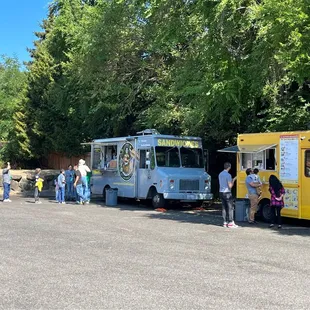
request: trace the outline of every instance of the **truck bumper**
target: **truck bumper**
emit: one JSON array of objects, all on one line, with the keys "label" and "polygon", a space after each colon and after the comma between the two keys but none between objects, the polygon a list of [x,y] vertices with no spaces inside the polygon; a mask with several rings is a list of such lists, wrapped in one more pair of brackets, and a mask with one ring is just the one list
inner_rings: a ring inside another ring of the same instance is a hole
[{"label": "truck bumper", "polygon": [[193,201],[202,200],[200,201],[207,200],[212,200],[213,198],[213,194],[211,193],[173,193],[169,192],[167,193],[163,193],[164,198],[167,199],[176,200],[189,201]]}]

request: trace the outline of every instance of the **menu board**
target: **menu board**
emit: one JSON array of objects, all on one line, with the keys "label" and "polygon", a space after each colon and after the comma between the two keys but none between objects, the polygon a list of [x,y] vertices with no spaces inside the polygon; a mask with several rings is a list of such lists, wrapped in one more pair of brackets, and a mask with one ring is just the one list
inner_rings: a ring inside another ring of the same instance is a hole
[{"label": "menu board", "polygon": [[296,188],[289,188],[284,190],[286,191],[286,192],[284,196],[284,208],[293,210],[297,210],[298,208],[298,189]]},{"label": "menu board", "polygon": [[299,135],[281,135],[280,138],[280,179],[282,183],[291,184],[298,184],[298,157],[299,139]]}]

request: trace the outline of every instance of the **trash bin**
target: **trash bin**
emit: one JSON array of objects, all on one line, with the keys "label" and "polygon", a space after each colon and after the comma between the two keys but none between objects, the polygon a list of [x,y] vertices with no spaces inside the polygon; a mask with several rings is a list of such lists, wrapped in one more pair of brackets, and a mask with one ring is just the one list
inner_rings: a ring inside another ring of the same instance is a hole
[{"label": "trash bin", "polygon": [[248,216],[250,205],[249,199],[236,199],[235,202],[235,221],[242,222],[248,221]]},{"label": "trash bin", "polygon": [[116,188],[108,188],[110,189],[106,189],[106,206],[115,206],[117,205],[118,189]]}]

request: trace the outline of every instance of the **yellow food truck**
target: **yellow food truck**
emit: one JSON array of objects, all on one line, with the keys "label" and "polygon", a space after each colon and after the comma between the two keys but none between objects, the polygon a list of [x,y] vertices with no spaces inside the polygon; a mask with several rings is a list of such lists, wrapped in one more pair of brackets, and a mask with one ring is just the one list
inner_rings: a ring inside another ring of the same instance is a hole
[{"label": "yellow food truck", "polygon": [[242,134],[238,135],[237,145],[220,150],[220,152],[237,153],[237,198],[245,198],[247,193],[245,182],[246,176],[245,170],[248,168],[259,168],[259,176],[262,182],[262,196],[260,200],[259,208],[258,212],[266,221],[270,221],[271,216],[269,204],[270,200],[269,185],[268,181],[271,174],[276,175],[281,181],[286,191],[284,201],[285,205],[282,211],[282,215],[286,217],[305,219],[310,219],[310,131],[298,131],[294,132],[282,132],[262,133]]}]

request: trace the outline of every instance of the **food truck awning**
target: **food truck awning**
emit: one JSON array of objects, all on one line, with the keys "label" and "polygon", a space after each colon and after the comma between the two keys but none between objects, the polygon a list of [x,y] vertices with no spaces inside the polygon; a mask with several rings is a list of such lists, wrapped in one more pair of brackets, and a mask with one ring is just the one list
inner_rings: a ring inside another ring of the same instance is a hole
[{"label": "food truck awning", "polygon": [[124,137],[118,137],[116,138],[98,139],[94,140],[90,142],[81,143],[81,145],[92,145],[96,147],[101,146],[113,146],[117,144],[117,142],[127,142],[135,139],[131,137],[122,138]]},{"label": "food truck awning", "polygon": [[278,144],[265,144],[263,145],[237,145],[233,146],[218,150],[218,152],[235,153],[258,153],[275,147]]}]

